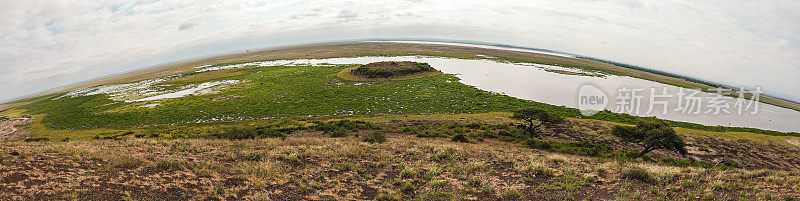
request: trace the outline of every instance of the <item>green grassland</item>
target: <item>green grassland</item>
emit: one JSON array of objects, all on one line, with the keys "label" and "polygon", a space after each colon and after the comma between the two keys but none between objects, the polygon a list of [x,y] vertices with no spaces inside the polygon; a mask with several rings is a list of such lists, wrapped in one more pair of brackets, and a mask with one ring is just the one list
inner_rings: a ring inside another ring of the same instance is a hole
[{"label": "green grassland", "polygon": [[[494,60],[509,62],[523,62],[553,65],[576,68],[632,77],[688,88],[710,89],[710,86],[681,79],[618,66],[602,62],[586,59],[561,57],[551,55],[503,50],[498,50],[442,45],[366,42],[338,42],[330,43],[304,45],[239,52],[173,63],[98,80],[44,93],[36,97],[106,84],[125,83],[194,71],[193,67],[203,65],[219,65],[286,59],[347,57],[368,56],[396,56],[419,55],[449,57],[467,59],[487,59],[475,55],[485,55],[492,56]],[[800,105],[774,98],[762,96],[759,101],[769,104],[796,110],[800,110]],[[29,102],[37,97],[14,101],[13,103]]]},{"label": "green grassland", "polygon": [[[186,97],[159,101],[160,106],[153,108],[127,107],[130,103],[109,100],[105,95],[82,96],[34,102],[23,107],[33,114],[48,114],[43,123],[54,128],[65,129],[107,127],[115,128],[193,122],[200,120],[225,119],[233,120],[241,118],[248,119],[276,118],[310,116],[390,114],[455,113],[476,113],[494,111],[506,111],[527,105],[538,104],[531,102],[482,91],[470,86],[458,83],[457,78],[451,75],[439,75],[417,79],[368,85],[338,85],[330,83],[345,66],[330,67],[308,66],[280,66],[278,67],[258,67],[250,70],[259,72],[249,74],[224,78],[243,80],[242,84],[234,86],[217,94]],[[241,97],[222,101],[205,101],[204,99],[227,95],[236,95]],[[128,109],[118,110],[124,106]]]},{"label": "green grassland", "polygon": [[[603,111],[591,117],[584,117],[575,109],[518,99],[504,95],[480,90],[474,87],[460,83],[455,76],[437,73],[409,75],[419,79],[387,78],[391,79],[364,85],[342,84],[336,81],[350,79],[340,75],[356,66],[348,65],[333,66],[295,66],[251,67],[194,73],[168,82],[173,88],[183,84],[221,80],[241,80],[242,83],[226,88],[219,93],[186,97],[156,101],[160,106],[153,108],[140,107],[151,102],[125,102],[109,100],[104,94],[55,99],[64,93],[45,96],[39,100],[20,107],[35,115],[47,115],[42,122],[50,128],[62,129],[109,128],[123,128],[224,120],[246,120],[317,116],[347,116],[393,114],[447,114],[505,112],[522,107],[537,107],[568,118],[586,118],[632,124],[643,118]],[[680,122],[671,122],[673,126],[709,131],[732,132],[748,132],[775,135],[800,136],[796,133],[788,133],[745,128],[719,127]],[[208,101],[214,97],[236,96],[230,100]]]}]

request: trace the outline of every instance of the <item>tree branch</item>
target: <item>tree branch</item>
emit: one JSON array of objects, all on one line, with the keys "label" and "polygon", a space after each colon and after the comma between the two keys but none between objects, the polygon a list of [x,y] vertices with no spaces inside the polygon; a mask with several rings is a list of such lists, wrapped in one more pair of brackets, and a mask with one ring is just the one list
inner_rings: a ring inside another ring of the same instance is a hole
[{"label": "tree branch", "polygon": [[654,150],[656,148],[652,147],[645,147],[645,149],[640,152],[637,158],[640,157],[641,157],[650,152]]}]

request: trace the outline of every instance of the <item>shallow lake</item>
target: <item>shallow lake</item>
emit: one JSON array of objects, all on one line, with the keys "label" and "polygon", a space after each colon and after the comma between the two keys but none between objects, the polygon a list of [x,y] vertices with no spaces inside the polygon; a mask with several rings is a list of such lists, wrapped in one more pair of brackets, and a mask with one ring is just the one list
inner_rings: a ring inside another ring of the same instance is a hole
[{"label": "shallow lake", "polygon": [[[207,70],[214,70],[247,66],[252,65],[267,66],[301,64],[363,64],[380,61],[407,61],[424,62],[445,73],[454,74],[461,79],[462,83],[473,86],[483,90],[506,94],[513,97],[556,105],[578,108],[579,91],[582,86],[589,84],[603,91],[607,96],[605,108],[611,111],[639,116],[654,116],[664,119],[696,123],[714,126],[718,125],[740,127],[748,127],[780,131],[800,132],[800,112],[771,105],[755,102],[746,107],[751,101],[747,99],[741,99],[741,107],[735,107],[737,99],[727,97],[711,98],[717,95],[683,88],[683,99],[678,94],[682,88],[655,82],[624,76],[607,75],[599,76],[592,76],[593,72],[584,72],[579,70],[547,65],[524,63],[507,63],[490,60],[472,60],[436,57],[401,56],[399,57],[367,57],[316,59],[285,60],[249,63],[230,66],[215,67]],[[713,105],[727,105],[727,108],[711,107]],[[653,96],[653,109],[649,108]],[[684,110],[679,110],[679,104],[683,105]],[[695,97],[693,102],[689,101],[690,97]],[[651,87],[654,93],[651,97]],[[668,107],[664,113],[664,106]]]}]

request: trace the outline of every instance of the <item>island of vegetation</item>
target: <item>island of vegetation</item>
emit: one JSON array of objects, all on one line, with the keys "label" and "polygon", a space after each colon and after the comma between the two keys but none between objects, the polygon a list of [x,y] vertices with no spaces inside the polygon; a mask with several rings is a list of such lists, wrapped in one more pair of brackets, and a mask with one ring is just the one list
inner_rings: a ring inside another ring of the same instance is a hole
[{"label": "island of vegetation", "polygon": [[369,78],[386,78],[410,75],[423,72],[432,72],[437,71],[426,63],[415,62],[407,61],[384,61],[382,62],[378,62],[370,63],[354,69],[351,72],[352,75],[359,76]]}]

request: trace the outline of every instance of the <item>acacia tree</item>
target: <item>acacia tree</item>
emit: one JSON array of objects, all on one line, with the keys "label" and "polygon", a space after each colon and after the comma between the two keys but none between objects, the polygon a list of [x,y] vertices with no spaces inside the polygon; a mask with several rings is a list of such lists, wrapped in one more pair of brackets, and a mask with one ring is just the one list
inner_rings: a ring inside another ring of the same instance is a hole
[{"label": "acacia tree", "polygon": [[663,149],[676,152],[683,155],[687,154],[687,150],[685,148],[685,143],[681,137],[665,122],[660,120],[654,121],[640,121],[635,127],[627,126],[615,126],[612,131],[613,135],[619,137],[628,142],[638,143],[644,147],[637,157],[641,157],[653,150],[659,149]]},{"label": "acacia tree", "polygon": [[[535,108],[521,108],[513,111],[512,119],[522,120],[526,122],[526,129],[531,136],[531,138],[535,137],[539,130],[541,126],[548,127],[552,125],[562,123],[565,119],[557,115],[552,114],[544,110]],[[539,122],[539,125],[535,124],[535,120]]]}]

